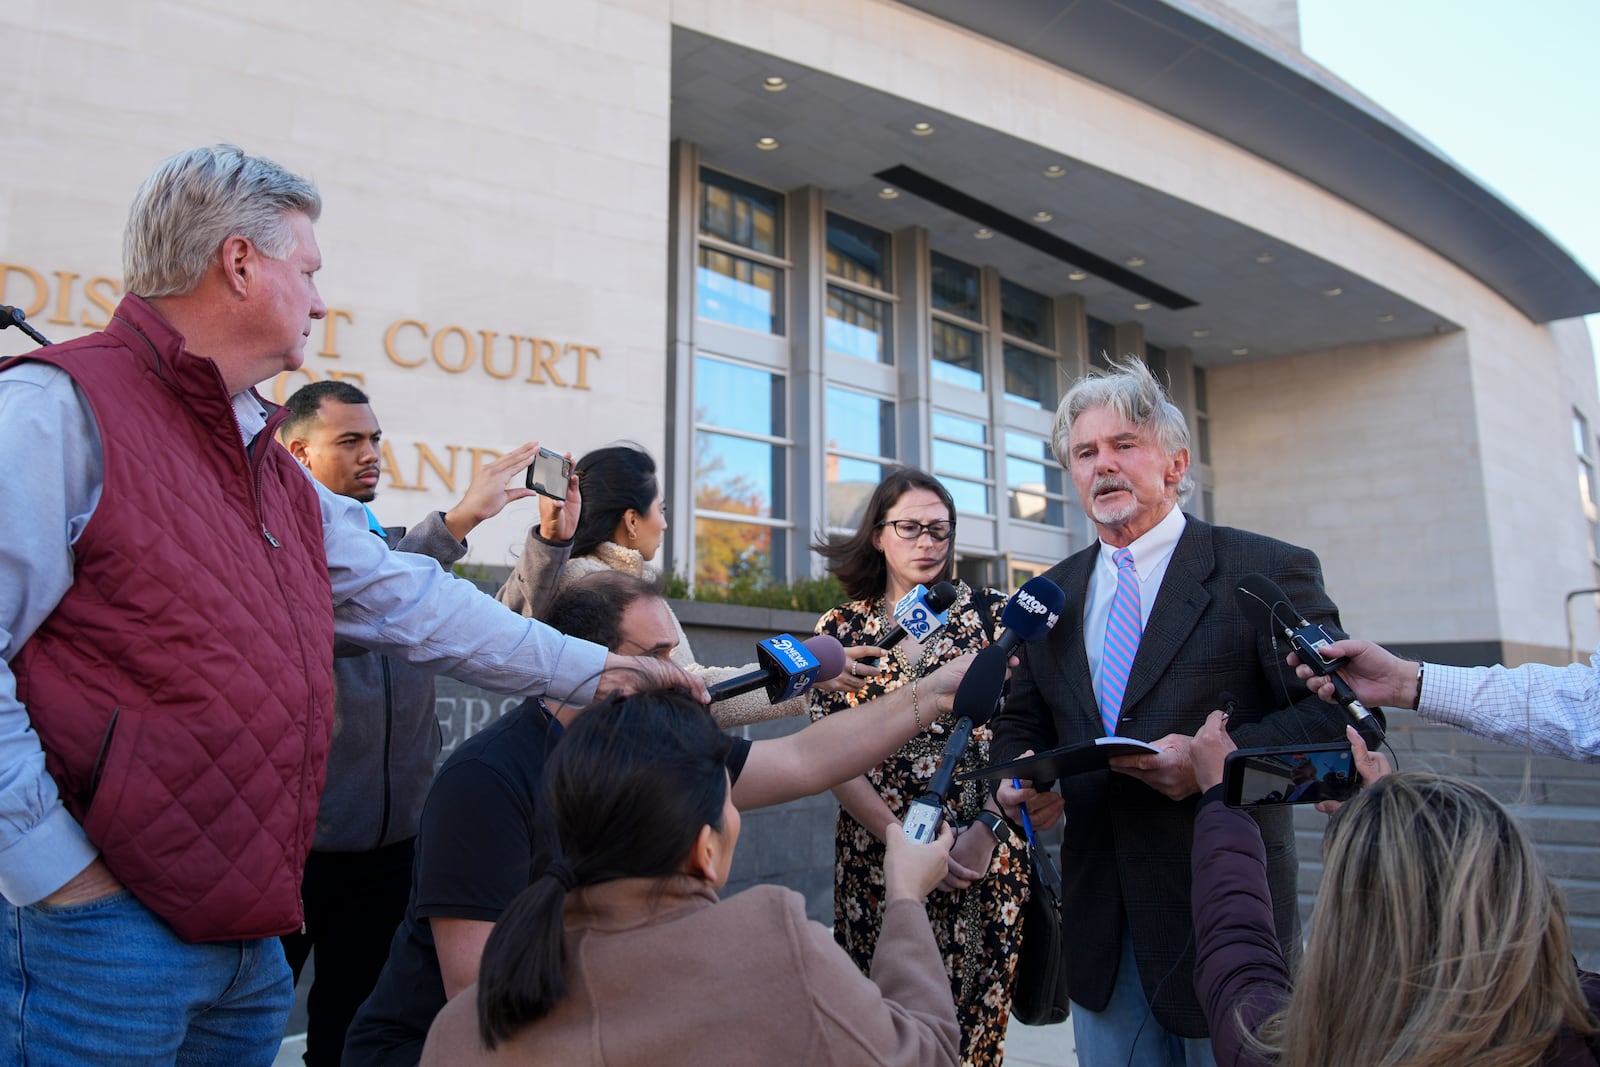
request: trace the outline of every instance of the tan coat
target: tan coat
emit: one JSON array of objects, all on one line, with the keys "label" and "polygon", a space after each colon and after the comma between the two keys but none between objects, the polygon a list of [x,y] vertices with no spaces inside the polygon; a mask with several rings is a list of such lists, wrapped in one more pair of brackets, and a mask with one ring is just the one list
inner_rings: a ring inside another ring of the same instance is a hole
[{"label": "tan coat", "polygon": [[779,886],[759,886],[719,902],[707,885],[682,878],[670,881],[664,892],[654,879],[629,879],[578,890],[569,899],[565,918],[566,994],[552,1012],[492,1052],[483,1049],[477,1026],[475,984],[451,1001],[432,1024],[421,1067],[492,1065],[633,1065],[843,1067],[956,1064],[960,1037],[948,981],[922,905],[896,900],[887,910],[870,980],[863,976],[822,925],[806,920],[803,897]]}]

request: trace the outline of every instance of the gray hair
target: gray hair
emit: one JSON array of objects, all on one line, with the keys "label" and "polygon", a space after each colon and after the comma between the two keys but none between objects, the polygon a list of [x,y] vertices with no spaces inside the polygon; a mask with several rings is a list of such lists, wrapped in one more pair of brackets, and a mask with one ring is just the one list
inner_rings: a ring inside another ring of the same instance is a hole
[{"label": "gray hair", "polygon": [[281,259],[294,249],[295,238],[286,214],[299,211],[315,223],[321,214],[321,199],[315,185],[265,158],[248,156],[237,146],[223,144],[181,152],[162,162],[144,183],[133,201],[124,235],[124,279],[127,292],[149,297],[189,294],[199,285],[223,241],[233,236],[245,237],[270,258]]},{"label": "gray hair", "polygon": [[[1052,430],[1052,449],[1061,467],[1070,470],[1070,432],[1077,419],[1088,410],[1108,408],[1136,426],[1148,430],[1169,457],[1190,446],[1188,421],[1141,358],[1131,354],[1113,359],[1111,371],[1094,370],[1074,383],[1058,406]],[[1177,500],[1181,506],[1195,490],[1195,481],[1186,471],[1177,489]]]}]

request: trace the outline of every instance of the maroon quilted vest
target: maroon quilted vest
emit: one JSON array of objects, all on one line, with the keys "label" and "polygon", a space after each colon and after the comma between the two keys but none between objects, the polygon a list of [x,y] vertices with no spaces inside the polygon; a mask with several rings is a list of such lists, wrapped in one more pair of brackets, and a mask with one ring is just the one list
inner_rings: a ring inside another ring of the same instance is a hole
[{"label": "maroon quilted vest", "polygon": [[188,942],[265,937],[301,927],[299,888],[314,826],[332,728],[332,603],[317,500],[306,475],[266,430],[247,453],[222,377],[213,362],[185,352],[182,337],[142,299],[124,298],[106,331],[27,355],[69,372],[90,403],[100,435],[105,466],[102,496],[74,549],[74,583],[63,600],[10,664],[64,802],[122,883]]}]

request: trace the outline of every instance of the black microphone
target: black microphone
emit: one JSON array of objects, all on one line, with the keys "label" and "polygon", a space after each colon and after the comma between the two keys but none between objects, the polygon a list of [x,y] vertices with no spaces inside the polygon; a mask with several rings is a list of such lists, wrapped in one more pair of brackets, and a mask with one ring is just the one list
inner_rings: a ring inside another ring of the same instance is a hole
[{"label": "black microphone", "polygon": [[0,304],[0,330],[14,325],[21,331],[41,346],[48,346],[52,343],[26,321],[26,314],[19,308],[9,305]]},{"label": "black microphone", "polygon": [[1019,644],[1039,639],[1055,625],[1065,604],[1065,593],[1055,582],[1043,576],[1036,576],[1023,585],[1007,603],[1001,614],[1000,622],[1005,631],[996,643],[1008,656]]},{"label": "black microphone", "polygon": [[907,839],[913,843],[926,843],[936,836],[942,817],[944,803],[974,727],[987,722],[993,715],[1004,685],[1009,654],[997,645],[988,646],[979,652],[958,687],[953,699],[953,710],[958,717],[946,744],[939,764],[925,792],[910,805],[902,826]]},{"label": "black microphone", "polygon": [[[947,611],[959,598],[959,589],[948,581],[936,583],[930,590],[919,584],[896,604],[894,611],[896,624],[883,639],[874,642],[875,646],[888,650],[909,636],[914,636],[921,642],[942,627],[947,621]],[[861,661],[875,669],[880,665],[877,661],[865,661]]]},{"label": "black microphone", "polygon": [[1321,626],[1310,622],[1289,602],[1285,593],[1275,582],[1261,574],[1248,574],[1239,579],[1236,599],[1241,609],[1264,634],[1286,638],[1301,660],[1317,674],[1327,676],[1334,687],[1336,699],[1344,708],[1370,750],[1376,751],[1385,739],[1383,722],[1363,705],[1349,685],[1336,671],[1347,662],[1342,658],[1327,659],[1319,651],[1336,640]]},{"label": "black microphone", "polygon": [[842,645],[829,634],[814,635],[802,642],[787,633],[760,641],[757,646],[758,669],[707,686],[712,702],[765,688],[771,704],[777,704],[803,693],[819,682],[832,679],[842,672],[846,659]]},{"label": "black microphone", "polygon": [[912,803],[902,826],[907,838],[915,844],[932,840],[937,831],[948,792],[975,726],[987,723],[1000,703],[1011,653],[1017,645],[1043,637],[1057,622],[1065,602],[1065,592],[1050,579],[1037,575],[1018,590],[1003,608],[1000,621],[1005,631],[995,643],[981,650],[956,691],[953,708],[958,718],[928,789]]}]

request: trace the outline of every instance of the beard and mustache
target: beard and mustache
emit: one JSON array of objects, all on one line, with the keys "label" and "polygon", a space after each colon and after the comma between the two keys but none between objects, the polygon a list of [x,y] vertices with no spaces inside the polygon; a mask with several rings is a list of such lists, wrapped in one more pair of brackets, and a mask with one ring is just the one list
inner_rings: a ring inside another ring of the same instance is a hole
[{"label": "beard and mustache", "polygon": [[[1097,523],[1114,526],[1125,522],[1139,509],[1140,503],[1136,497],[1132,483],[1121,477],[1104,475],[1095,479],[1090,490],[1091,514]],[[1127,502],[1119,506],[1113,506],[1103,503],[1100,498],[1101,494],[1113,490],[1122,490],[1128,494]]]}]

